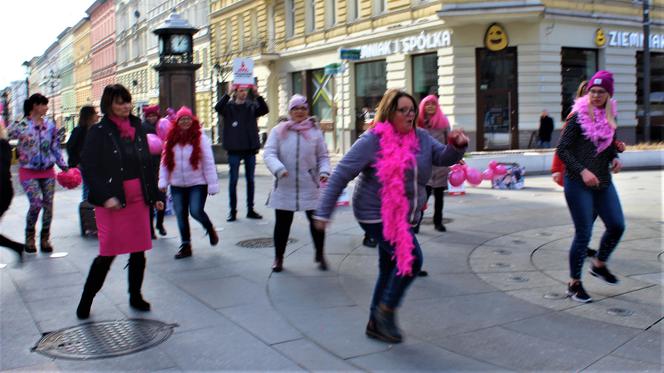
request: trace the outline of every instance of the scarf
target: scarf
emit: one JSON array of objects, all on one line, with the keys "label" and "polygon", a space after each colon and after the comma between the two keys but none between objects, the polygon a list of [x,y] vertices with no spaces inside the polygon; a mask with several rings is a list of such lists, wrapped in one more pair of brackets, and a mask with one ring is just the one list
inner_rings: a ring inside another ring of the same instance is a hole
[{"label": "scarf", "polygon": [[[585,95],[577,99],[574,104],[572,111],[577,113],[577,117],[581,127],[582,131],[584,137],[595,145],[597,149],[597,154],[599,154],[611,145],[615,133],[615,129],[609,122],[607,118],[605,109],[592,106],[589,101],[589,95]],[[615,117],[617,112],[615,100],[611,99],[612,115]],[[591,108],[593,111],[593,117],[589,116]]]},{"label": "scarf", "polygon": [[135,136],[136,129],[132,126],[130,121],[128,117],[126,118],[122,118],[111,115],[109,115],[109,119],[116,125],[119,131],[122,138],[127,138],[133,141]]},{"label": "scarf", "polygon": [[312,128],[315,128],[315,123],[310,117],[298,123],[293,122],[293,121],[290,117],[287,121],[283,123],[279,133],[280,138],[283,139],[287,136],[288,131],[295,131],[301,133],[305,139],[309,140],[309,135],[308,137],[307,131]]},{"label": "scarf", "polygon": [[380,190],[381,206],[381,216],[383,224],[383,235],[386,241],[395,246],[395,255],[398,275],[412,275],[412,265],[414,258],[412,251],[414,247],[413,238],[410,232],[411,227],[408,220],[409,206],[409,201],[406,195],[405,180],[406,171],[415,167],[416,163],[416,153],[420,148],[415,130],[405,134],[399,134],[390,122],[378,122],[372,130],[379,138],[380,150],[378,151],[376,165],[377,175],[382,185]]}]

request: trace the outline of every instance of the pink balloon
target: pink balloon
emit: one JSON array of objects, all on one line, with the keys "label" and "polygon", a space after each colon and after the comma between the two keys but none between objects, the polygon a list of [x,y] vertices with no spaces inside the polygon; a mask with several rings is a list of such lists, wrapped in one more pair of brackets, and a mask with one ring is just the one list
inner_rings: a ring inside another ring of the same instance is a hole
[{"label": "pink balloon", "polygon": [[148,134],[147,137],[149,152],[154,155],[160,155],[162,151],[163,147],[163,142],[161,138],[154,134]]},{"label": "pink balloon", "polygon": [[505,166],[500,164],[495,167],[494,172],[495,175],[503,175],[507,173],[507,170]]},{"label": "pink balloon", "polygon": [[460,171],[462,169],[462,165],[458,164],[453,164],[455,165],[450,166],[450,172],[456,171]]},{"label": "pink balloon", "polygon": [[488,165],[488,168],[492,170],[494,170],[495,169],[497,165],[497,161],[493,160],[491,160]]},{"label": "pink balloon", "polygon": [[82,176],[79,169],[74,167],[69,169],[65,173],[65,171],[61,172],[56,175],[56,179],[60,185],[68,189],[72,189],[76,187],[81,184],[82,180]]},{"label": "pink balloon", "polygon": [[482,180],[492,180],[494,175],[494,170],[490,168],[486,169],[481,173]]},{"label": "pink balloon", "polygon": [[165,141],[170,130],[171,126],[171,122],[166,118],[162,118],[157,122],[156,129],[157,135],[160,139]]},{"label": "pink balloon", "polygon": [[471,167],[468,167],[466,171],[466,178],[469,184],[470,184],[474,186],[478,185],[481,183],[482,179],[480,172],[476,169]]},{"label": "pink balloon", "polygon": [[462,185],[465,180],[465,175],[462,171],[456,170],[453,171],[449,173],[448,179],[450,184],[455,187]]}]

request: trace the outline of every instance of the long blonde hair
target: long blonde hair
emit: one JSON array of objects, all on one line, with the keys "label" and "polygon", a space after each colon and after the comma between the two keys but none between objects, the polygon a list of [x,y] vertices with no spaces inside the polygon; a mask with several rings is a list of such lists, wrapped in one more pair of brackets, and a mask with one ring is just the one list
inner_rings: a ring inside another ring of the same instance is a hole
[{"label": "long blonde hair", "polygon": [[[614,130],[617,129],[617,123],[613,114],[613,105],[611,97],[609,96],[605,104],[605,108],[607,122],[611,125]],[[590,118],[594,121],[594,114],[593,105],[588,101],[588,114]],[[587,98],[590,100],[590,97]]]}]

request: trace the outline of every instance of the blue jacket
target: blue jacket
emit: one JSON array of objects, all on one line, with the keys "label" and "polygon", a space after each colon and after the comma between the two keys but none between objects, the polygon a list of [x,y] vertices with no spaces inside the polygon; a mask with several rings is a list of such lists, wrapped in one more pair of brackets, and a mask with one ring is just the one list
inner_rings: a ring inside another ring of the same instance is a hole
[{"label": "blue jacket", "polygon": [[9,138],[18,140],[17,150],[18,152],[18,159],[20,167],[37,171],[42,170],[46,170],[52,167],[56,164],[62,169],[67,169],[67,165],[62,155],[58,133],[58,130],[55,125],[49,118],[44,119],[43,127],[37,128],[31,120],[27,118],[20,122],[9,126],[8,130]]},{"label": "blue jacket", "polygon": [[[336,167],[320,200],[315,215],[316,219],[325,220],[330,219],[339,196],[345,187],[351,180],[360,175],[355,186],[352,201],[354,215],[359,222],[366,223],[381,223],[381,205],[380,190],[382,185],[376,174],[375,162],[377,154],[380,148],[379,137],[371,130],[365,132],[353,145]],[[450,166],[462,159],[465,149],[458,149],[452,146],[445,146],[433,138],[426,130],[416,128],[420,150],[416,156],[417,164],[414,168],[406,172],[405,181],[406,196],[410,202],[408,219],[411,224],[417,224],[427,197],[425,187],[431,176],[433,166]]]}]

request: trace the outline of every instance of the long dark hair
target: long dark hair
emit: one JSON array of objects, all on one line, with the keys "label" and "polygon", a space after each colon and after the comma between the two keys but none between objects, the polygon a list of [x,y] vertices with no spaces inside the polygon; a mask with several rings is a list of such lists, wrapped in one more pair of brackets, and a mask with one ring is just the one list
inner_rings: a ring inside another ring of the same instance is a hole
[{"label": "long dark hair", "polygon": [[87,105],[80,108],[78,126],[88,127],[95,123],[91,123],[92,119],[96,113],[95,107]]}]

